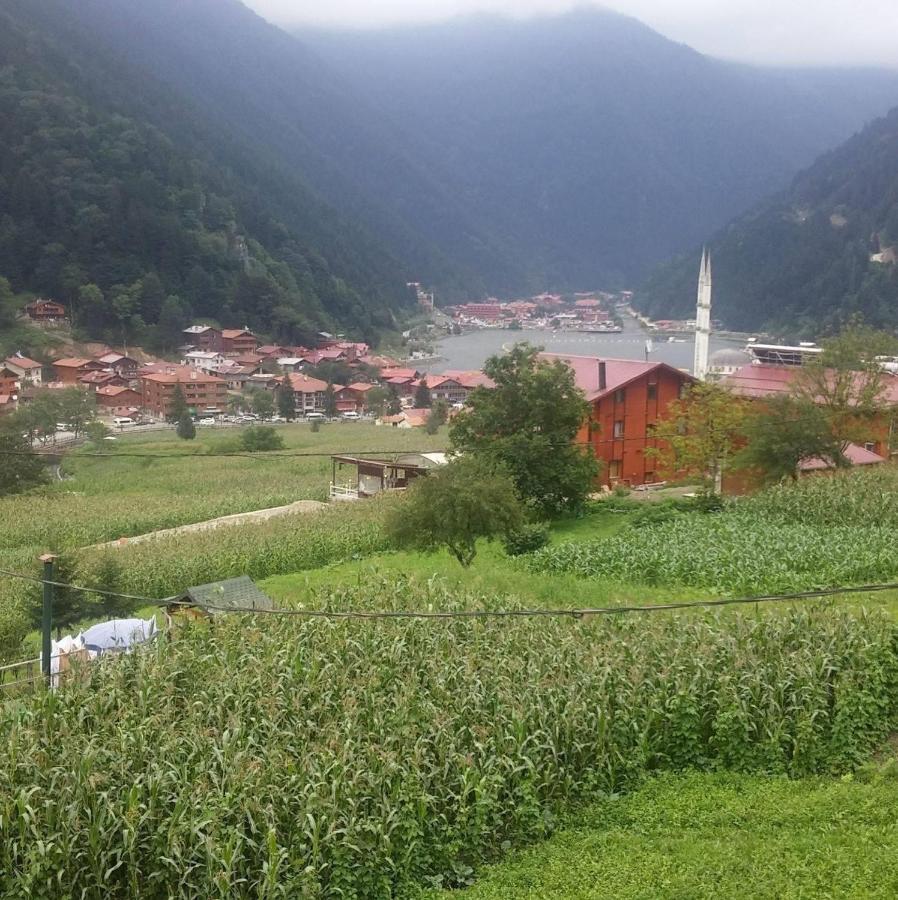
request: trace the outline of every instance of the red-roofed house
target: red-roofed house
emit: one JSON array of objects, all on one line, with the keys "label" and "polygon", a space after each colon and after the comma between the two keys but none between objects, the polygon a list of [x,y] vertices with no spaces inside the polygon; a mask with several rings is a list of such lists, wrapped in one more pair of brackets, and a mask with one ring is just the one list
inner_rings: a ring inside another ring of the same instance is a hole
[{"label": "red-roofed house", "polygon": [[20,375],[4,364],[0,366],[0,394],[7,395],[17,395],[20,385]]},{"label": "red-roofed house", "polygon": [[53,367],[57,381],[70,385],[76,385],[81,378],[91,372],[104,370],[106,366],[96,360],[81,358],[64,358],[53,362]]},{"label": "red-roofed house", "polygon": [[40,385],[42,381],[42,373],[43,367],[41,363],[18,354],[6,359],[3,364],[17,374],[21,383],[25,384]]},{"label": "red-roofed house", "polygon": [[479,386],[489,387],[493,386],[492,381],[481,372],[471,371],[449,371],[436,375],[427,375],[422,379],[426,384],[430,392],[432,400],[443,400],[451,405],[465,402],[473,389]]},{"label": "red-roofed house", "polygon": [[25,306],[25,312],[32,320],[39,321],[58,321],[64,319],[66,315],[65,307],[61,304],[50,300],[37,300]]},{"label": "red-roofed house", "polygon": [[[323,412],[325,404],[325,393],[328,383],[301,373],[286,375],[294,391],[295,403],[295,408],[298,415],[304,415],[309,412]],[[338,386],[334,385],[335,392]]]},{"label": "red-roofed house", "polygon": [[96,357],[97,361],[113,371],[118,375],[128,378],[132,377],[136,374],[139,364],[137,360],[120,353],[112,351]]},{"label": "red-roofed house", "polygon": [[362,414],[367,409],[367,394],[374,386],[373,384],[358,382],[341,388],[336,391],[336,397],[337,409],[341,412],[354,411]]},{"label": "red-roofed house", "polygon": [[220,349],[222,332],[218,329],[208,325],[193,325],[183,330],[183,335],[187,346],[193,347],[202,350],[216,350]]},{"label": "red-roofed house", "polygon": [[225,380],[216,376],[203,373],[191,367],[168,364],[163,370],[141,375],[141,392],[143,399],[143,407],[156,416],[165,418],[170,414],[172,401],[176,385],[180,385],[188,406],[199,413],[209,410],[223,410],[227,403],[227,384]]},{"label": "red-roofed house", "polygon": [[115,373],[111,371],[99,371],[89,372],[85,375],[79,378],[79,384],[83,385],[90,390],[96,390],[101,387],[116,386],[127,386],[128,381]]},{"label": "red-roofed house", "polygon": [[231,355],[241,355],[254,353],[259,342],[253,332],[247,329],[225,329],[221,331],[220,342],[220,348],[221,352]]},{"label": "red-roofed house", "polygon": [[646,449],[659,446],[659,441],[652,436],[652,427],[666,417],[668,405],[683,395],[685,388],[695,380],[691,376],[664,363],[549,354],[541,354],[542,359],[563,361],[574,371],[576,384],[585,394],[592,409],[589,421],[578,435],[577,440],[591,444],[597,457],[604,463],[600,478],[607,486],[619,483],[635,486],[661,481],[664,474],[658,472],[656,458],[646,455]]},{"label": "red-roofed house", "polygon": [[[720,384],[737,396],[752,402],[762,401],[766,398],[791,393],[794,381],[800,376],[801,366],[790,365],[746,364],[722,379]],[[894,416],[892,410],[898,407],[898,376],[885,376],[881,400],[890,410],[865,421],[866,435],[862,445],[848,444],[843,452],[850,462],[859,465],[869,465],[884,461],[890,454],[890,434],[892,430]],[[758,479],[750,473],[736,472],[724,475],[724,484],[727,492],[743,492],[757,486]],[[798,467],[803,474],[833,468],[822,459],[804,460]]]},{"label": "red-roofed house", "polygon": [[411,408],[402,411],[398,414],[385,416],[380,420],[384,424],[404,429],[408,428],[423,427],[426,425],[430,410],[426,408]]},{"label": "red-roofed house", "polygon": [[97,406],[102,413],[112,416],[127,416],[140,409],[143,404],[143,399],[140,393],[126,386],[110,386],[98,387],[95,393]]}]

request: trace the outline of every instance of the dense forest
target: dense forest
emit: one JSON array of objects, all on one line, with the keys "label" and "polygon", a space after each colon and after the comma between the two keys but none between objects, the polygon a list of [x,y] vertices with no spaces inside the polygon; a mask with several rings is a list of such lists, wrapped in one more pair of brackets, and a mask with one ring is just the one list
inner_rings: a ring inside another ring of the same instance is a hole
[{"label": "dense forest", "polygon": [[[734,329],[765,328],[785,334],[814,335],[835,329],[849,319],[859,317],[876,326],[898,328],[898,108],[894,110],[796,176],[790,189],[731,223],[710,240],[714,273],[714,315]],[[691,314],[694,310],[699,249],[657,270],[641,291],[636,303],[651,314]]]},{"label": "dense forest", "polygon": [[[35,19],[41,4],[1,0],[0,15],[0,275],[9,279],[14,290],[47,294],[69,305],[76,327],[86,334],[140,342],[158,348],[174,346],[188,320],[200,316],[231,325],[247,325],[281,340],[301,340],[317,329],[341,327],[368,338],[394,325],[394,311],[411,302],[404,285],[410,273],[362,230],[344,221],[284,169],[256,162],[260,155],[239,145],[166,89],[97,50],[80,31],[63,31],[65,18],[37,29]],[[149,123],[152,104],[166,111],[166,131]]]}]

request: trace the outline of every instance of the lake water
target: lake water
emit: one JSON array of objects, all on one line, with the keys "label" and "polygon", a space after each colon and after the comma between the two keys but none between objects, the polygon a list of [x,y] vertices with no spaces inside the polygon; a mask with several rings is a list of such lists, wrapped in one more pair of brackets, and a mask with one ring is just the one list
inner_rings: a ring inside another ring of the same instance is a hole
[{"label": "lake water", "polygon": [[[633,320],[626,320],[623,332],[615,334],[590,334],[567,331],[560,331],[488,329],[447,337],[437,344],[437,352],[442,359],[419,363],[417,367],[437,374],[449,370],[480,370],[487,358],[518,342],[526,341],[551,352],[607,358],[644,360],[647,335]],[[677,342],[668,342],[666,337],[652,337],[653,349],[649,357],[650,361],[664,362],[677,368],[692,370],[694,355],[694,339],[690,336],[677,336]],[[744,347],[744,342],[718,338],[712,335],[710,344],[711,352],[726,347]]]}]

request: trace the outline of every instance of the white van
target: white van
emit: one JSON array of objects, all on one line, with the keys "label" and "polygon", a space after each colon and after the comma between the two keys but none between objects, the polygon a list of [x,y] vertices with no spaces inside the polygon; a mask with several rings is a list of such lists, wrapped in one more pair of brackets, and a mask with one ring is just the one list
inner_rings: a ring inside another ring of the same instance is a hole
[{"label": "white van", "polygon": [[127,417],[115,417],[113,420],[114,425],[118,427],[130,426],[136,424],[133,418]]}]

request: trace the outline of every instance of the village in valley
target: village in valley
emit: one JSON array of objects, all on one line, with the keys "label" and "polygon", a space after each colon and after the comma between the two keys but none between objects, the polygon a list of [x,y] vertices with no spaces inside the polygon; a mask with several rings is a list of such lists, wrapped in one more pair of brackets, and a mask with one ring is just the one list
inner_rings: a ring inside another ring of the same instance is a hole
[{"label": "village in valley", "polygon": [[0,0],[0,746],[0,899],[295,900],[891,900],[898,895],[898,71],[888,18],[816,3],[812,15],[731,0],[693,17],[685,0],[642,24],[622,0],[557,12],[558,0],[446,0],[446,4],[314,4],[282,0]]}]

